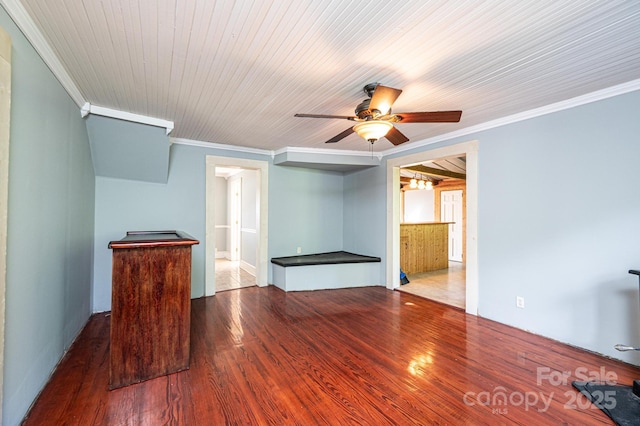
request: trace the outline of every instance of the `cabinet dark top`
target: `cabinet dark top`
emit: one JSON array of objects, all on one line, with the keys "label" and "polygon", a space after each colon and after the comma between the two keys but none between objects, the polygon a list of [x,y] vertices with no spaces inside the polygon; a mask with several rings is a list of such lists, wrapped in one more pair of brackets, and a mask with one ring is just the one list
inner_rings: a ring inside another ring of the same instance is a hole
[{"label": "cabinet dark top", "polygon": [[199,244],[199,241],[182,231],[170,230],[165,231],[129,231],[123,239],[115,241],[111,241],[108,246],[111,249],[150,247],[175,246],[182,245],[192,245]]}]

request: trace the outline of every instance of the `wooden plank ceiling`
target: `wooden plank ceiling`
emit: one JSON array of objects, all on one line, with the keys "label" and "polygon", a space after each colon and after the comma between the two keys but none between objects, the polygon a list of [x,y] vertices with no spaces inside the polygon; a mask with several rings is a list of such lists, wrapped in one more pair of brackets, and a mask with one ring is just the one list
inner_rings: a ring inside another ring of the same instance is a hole
[{"label": "wooden plank ceiling", "polygon": [[[272,150],[288,146],[369,151],[370,145],[353,133],[338,144],[327,145],[323,142],[354,124],[344,120],[294,118],[295,113],[353,115],[355,106],[365,98],[362,87],[373,81],[404,90],[394,106],[396,112],[463,109],[462,122],[453,124],[396,124],[414,142],[639,79],[640,75],[640,1],[568,1],[546,0],[504,1],[368,1],[227,1],[168,0],[160,2],[135,0],[2,0],[3,5],[23,6],[84,99],[94,105],[174,121],[172,137]],[[394,146],[382,139],[372,149],[380,152]]]},{"label": "wooden plank ceiling", "polygon": [[463,183],[466,179],[466,158],[463,156],[454,156],[452,157],[446,157],[418,164],[405,166],[400,169],[400,179],[403,188],[407,189],[410,182],[413,178],[420,180],[430,180],[435,186],[444,181],[448,183]]}]

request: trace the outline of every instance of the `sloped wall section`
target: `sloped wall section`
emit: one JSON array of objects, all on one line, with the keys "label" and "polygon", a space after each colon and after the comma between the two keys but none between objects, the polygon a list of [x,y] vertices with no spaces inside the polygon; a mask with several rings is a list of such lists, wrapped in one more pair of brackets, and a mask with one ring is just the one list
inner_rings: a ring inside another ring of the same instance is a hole
[{"label": "sloped wall section", "polygon": [[169,167],[170,141],[165,128],[108,117],[91,114],[85,118],[90,141],[92,159],[96,176],[108,177],[157,183],[167,183]]}]

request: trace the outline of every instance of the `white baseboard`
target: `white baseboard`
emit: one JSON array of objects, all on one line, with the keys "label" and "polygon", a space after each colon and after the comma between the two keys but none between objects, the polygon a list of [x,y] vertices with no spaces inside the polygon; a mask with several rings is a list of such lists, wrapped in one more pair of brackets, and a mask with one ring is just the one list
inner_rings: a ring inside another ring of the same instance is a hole
[{"label": "white baseboard", "polygon": [[223,258],[227,258],[229,257],[229,253],[226,251],[216,251],[215,256],[216,259]]},{"label": "white baseboard", "polygon": [[256,273],[256,269],[255,266],[251,265],[250,264],[246,262],[241,260],[239,264],[240,269],[244,270],[245,271],[255,277]]}]

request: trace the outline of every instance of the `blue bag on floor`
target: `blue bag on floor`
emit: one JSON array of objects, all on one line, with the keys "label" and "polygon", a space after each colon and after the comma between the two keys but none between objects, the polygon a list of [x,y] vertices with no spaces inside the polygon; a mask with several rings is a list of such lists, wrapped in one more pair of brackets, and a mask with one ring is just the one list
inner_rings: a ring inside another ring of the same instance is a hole
[{"label": "blue bag on floor", "polygon": [[409,283],[410,282],[407,277],[405,273],[400,268],[400,277],[401,285],[404,285]]}]

